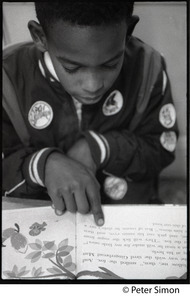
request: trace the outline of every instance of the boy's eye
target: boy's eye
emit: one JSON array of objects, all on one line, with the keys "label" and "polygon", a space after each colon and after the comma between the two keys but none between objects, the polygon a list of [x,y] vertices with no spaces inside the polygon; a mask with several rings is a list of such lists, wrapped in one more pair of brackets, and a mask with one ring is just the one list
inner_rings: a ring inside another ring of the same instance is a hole
[{"label": "boy's eye", "polygon": [[65,71],[69,73],[74,73],[78,70],[79,70],[80,67],[68,68],[64,67]]},{"label": "boy's eye", "polygon": [[[62,67],[64,68],[66,72],[71,74],[75,73],[81,68],[80,66],[78,67],[68,68],[64,66]],[[117,67],[118,63],[118,62],[113,64],[107,65],[103,65],[99,68],[103,69],[101,68],[106,69],[115,69]]]},{"label": "boy's eye", "polygon": [[117,67],[118,63],[119,62],[115,63],[111,65],[112,64],[108,65],[103,65],[104,68],[109,69],[115,69]]}]

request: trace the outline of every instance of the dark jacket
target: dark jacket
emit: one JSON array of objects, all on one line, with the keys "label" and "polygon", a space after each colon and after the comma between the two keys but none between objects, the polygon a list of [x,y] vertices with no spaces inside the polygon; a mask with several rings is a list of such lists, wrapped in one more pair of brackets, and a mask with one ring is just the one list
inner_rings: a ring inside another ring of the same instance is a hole
[{"label": "dark jacket", "polygon": [[[82,118],[80,126],[75,105],[73,100],[49,71],[44,61],[42,53],[38,51],[32,43],[23,44],[11,47],[4,51],[3,63],[5,74],[3,80],[4,91],[3,108],[3,194],[14,197],[34,198],[43,199],[48,197],[44,183],[44,171],[46,159],[51,152],[57,150],[65,153],[81,136],[85,136],[88,142],[94,159],[98,167],[97,177],[101,184],[102,203],[148,203],[155,195],[155,181],[161,171],[173,161],[178,132],[175,109],[173,103],[169,81],[163,57],[155,50],[135,37],[131,37],[126,48],[124,63],[118,78],[98,104],[82,106]],[[117,187],[121,191],[115,198]]]}]

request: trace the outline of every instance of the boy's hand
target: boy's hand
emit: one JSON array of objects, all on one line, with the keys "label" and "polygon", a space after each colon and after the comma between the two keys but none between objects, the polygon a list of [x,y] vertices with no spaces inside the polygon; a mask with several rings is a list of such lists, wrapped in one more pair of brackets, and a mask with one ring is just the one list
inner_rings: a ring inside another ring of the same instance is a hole
[{"label": "boy's hand", "polygon": [[85,138],[81,139],[74,144],[67,153],[67,156],[75,160],[76,160],[91,170],[95,175],[96,171],[96,165],[92,157],[90,149],[88,144],[86,140],[84,139]]},{"label": "boy's hand", "polygon": [[94,216],[95,222],[98,225],[103,225],[104,220],[103,213],[101,207],[101,203],[99,189],[99,184],[94,176],[91,172],[88,172],[87,168],[83,166],[79,163],[67,157],[62,154],[57,152],[53,152],[47,159],[45,170],[45,185],[49,194],[51,198],[57,214],[61,215],[66,209],[71,212],[79,211],[81,213],[88,213],[90,208]]}]

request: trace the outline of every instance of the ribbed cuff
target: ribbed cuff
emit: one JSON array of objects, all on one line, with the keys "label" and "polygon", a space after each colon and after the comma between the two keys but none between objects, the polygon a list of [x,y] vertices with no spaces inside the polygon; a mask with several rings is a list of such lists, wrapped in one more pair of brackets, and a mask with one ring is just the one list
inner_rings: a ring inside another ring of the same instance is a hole
[{"label": "ribbed cuff", "polygon": [[88,131],[84,133],[84,135],[89,145],[93,159],[95,162],[97,166],[97,168],[101,168],[105,166],[107,163],[109,159],[110,151],[109,145],[106,139],[102,134],[98,134],[93,131]]},{"label": "ribbed cuff", "polygon": [[23,173],[25,178],[30,185],[35,187],[40,185],[40,186],[44,187],[45,171],[45,164],[48,157],[52,152],[60,152],[60,150],[56,148],[45,148],[38,151],[27,157],[24,163],[23,168]]}]

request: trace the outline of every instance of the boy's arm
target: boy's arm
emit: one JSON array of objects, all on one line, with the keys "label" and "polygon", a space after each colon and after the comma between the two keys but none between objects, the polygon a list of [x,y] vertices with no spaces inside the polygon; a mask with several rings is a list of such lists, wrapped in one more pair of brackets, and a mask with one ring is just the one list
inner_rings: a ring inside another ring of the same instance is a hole
[{"label": "boy's arm", "polygon": [[40,197],[40,192],[44,190],[43,180],[44,174],[44,164],[48,155],[55,149],[51,148],[47,148],[38,150],[30,146],[30,135],[25,124],[18,102],[17,95],[14,87],[7,73],[3,67],[3,115],[2,113],[3,121],[2,123],[3,127],[3,152],[2,156],[3,160],[3,194],[15,197],[29,197],[33,198]]},{"label": "boy's arm", "polygon": [[15,197],[29,197],[33,198],[40,197],[40,193],[44,191],[44,168],[45,162],[50,153],[56,150],[53,148],[46,148],[39,150],[35,149],[30,146],[24,146],[20,139],[7,114],[5,110],[3,110],[3,146],[2,148],[3,152],[2,156],[3,174],[3,194]]},{"label": "boy's arm", "polygon": [[[158,175],[160,171],[172,162],[175,157],[174,152],[178,135],[178,130],[177,123],[175,119],[175,111],[172,98],[169,80],[163,65],[163,69],[159,73],[158,77],[147,106],[144,112],[141,120],[137,127],[132,131],[125,129],[119,130],[115,130],[102,134],[90,131],[85,133],[86,139],[90,148],[93,159],[96,164],[97,168],[102,168],[107,172],[117,176],[126,177],[132,180],[137,181],[142,179],[151,178]],[[176,122],[170,123],[170,118]]]},{"label": "boy's arm", "polygon": [[44,198],[46,190],[50,197],[55,208],[55,212],[60,215],[66,210],[73,211],[78,211],[81,213],[87,213],[90,209],[94,217],[96,225],[103,225],[103,213],[101,208],[101,204],[99,190],[99,185],[93,174],[80,164],[70,159],[57,148],[44,148],[40,150],[37,150],[29,146],[24,146],[21,142],[5,111],[3,113],[3,195],[8,196],[26,198],[34,198],[39,199]]}]

